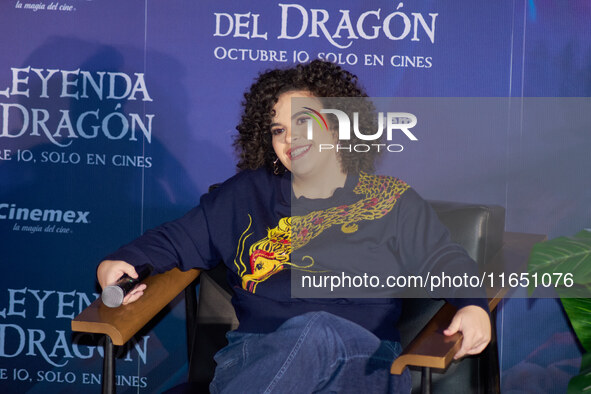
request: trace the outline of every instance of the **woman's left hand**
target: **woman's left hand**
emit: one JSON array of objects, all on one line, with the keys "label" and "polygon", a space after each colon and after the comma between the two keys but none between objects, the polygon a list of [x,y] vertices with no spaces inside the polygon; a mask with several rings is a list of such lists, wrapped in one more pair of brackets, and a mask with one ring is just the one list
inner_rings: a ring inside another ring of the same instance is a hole
[{"label": "woman's left hand", "polygon": [[462,332],[463,338],[461,347],[454,357],[454,359],[458,359],[466,355],[472,355],[477,354],[483,351],[490,341],[491,337],[491,325],[488,313],[479,306],[469,305],[458,310],[454,316],[448,328],[443,332],[447,337],[458,332]]}]

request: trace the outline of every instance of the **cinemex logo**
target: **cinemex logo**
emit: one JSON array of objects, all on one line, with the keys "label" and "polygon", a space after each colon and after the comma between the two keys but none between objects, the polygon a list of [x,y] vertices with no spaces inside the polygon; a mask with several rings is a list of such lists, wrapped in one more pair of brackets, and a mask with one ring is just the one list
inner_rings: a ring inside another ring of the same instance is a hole
[{"label": "cinemex logo", "polygon": [[0,220],[17,220],[41,222],[54,222],[58,223],[62,222],[67,223],[77,223],[88,224],[89,220],[88,217],[90,213],[89,211],[80,211],[52,209],[26,208],[17,207],[16,204],[0,203]]},{"label": "cinemex logo", "polygon": [[392,141],[395,132],[401,132],[411,141],[418,141],[418,138],[409,130],[418,124],[416,116],[410,113],[402,112],[388,112],[385,114],[381,112],[378,115],[378,130],[372,134],[365,134],[360,131],[359,126],[359,113],[353,112],[353,127],[351,127],[351,122],[349,117],[345,112],[335,109],[321,109],[319,112],[308,107],[304,107],[311,118],[307,120],[307,139],[313,139],[313,119],[322,127],[324,125],[326,130],[328,130],[327,122],[321,113],[332,114],[336,116],[338,123],[338,144],[319,144],[319,151],[328,150],[355,152],[363,153],[371,151],[372,148],[380,152],[383,148],[389,152],[402,152],[404,148],[401,144],[368,143],[356,144],[347,144],[343,142],[351,139],[351,129],[357,138],[364,141],[376,141],[380,139],[384,131],[384,124],[386,124],[386,137],[388,142]]}]

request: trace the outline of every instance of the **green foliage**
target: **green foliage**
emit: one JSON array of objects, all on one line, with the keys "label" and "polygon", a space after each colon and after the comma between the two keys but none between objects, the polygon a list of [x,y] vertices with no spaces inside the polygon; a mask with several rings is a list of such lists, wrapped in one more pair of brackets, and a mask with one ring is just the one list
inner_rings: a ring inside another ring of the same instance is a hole
[{"label": "green foliage", "polygon": [[576,334],[581,344],[587,352],[591,352],[591,299],[587,298],[563,298],[561,301]]},{"label": "green foliage", "polygon": [[[588,299],[591,295],[591,231],[584,230],[571,237],[560,237],[534,245],[528,263],[530,276],[536,273],[540,276],[544,274],[551,274],[558,278],[557,272],[563,274],[561,282],[556,289],[577,336],[582,345],[587,351],[591,351],[591,300]],[[572,278],[572,282],[563,280],[567,274]],[[533,281],[530,281],[530,295],[533,290]]]},{"label": "green foliage", "polygon": [[[537,244],[533,248],[529,258],[528,267],[530,277],[536,273],[540,276],[546,274],[564,278],[567,273],[573,282],[567,282],[563,280],[556,289],[577,337],[581,344],[587,352],[583,356],[580,374],[572,378],[568,387],[568,393],[580,393],[591,387],[591,276],[591,231],[584,230],[571,237],[561,237]],[[533,284],[530,280],[529,294],[533,292]]]},{"label": "green foliage", "polygon": [[569,382],[567,390],[567,394],[577,394],[582,393],[589,390],[591,386],[591,352],[583,354],[580,371],[580,374],[572,378]]}]

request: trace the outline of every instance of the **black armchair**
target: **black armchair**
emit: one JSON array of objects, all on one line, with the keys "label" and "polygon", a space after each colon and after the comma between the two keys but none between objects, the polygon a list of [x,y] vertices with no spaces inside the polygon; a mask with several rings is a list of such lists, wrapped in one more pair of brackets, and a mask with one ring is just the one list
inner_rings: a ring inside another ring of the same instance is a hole
[{"label": "black armchair", "polygon": [[[182,272],[177,269],[147,278],[148,288],[143,297],[135,303],[114,309],[106,308],[98,299],[72,321],[72,330],[106,334],[103,379],[103,392],[114,392],[114,370],[113,345],[123,345],[180,292],[185,289],[187,312],[187,335],[189,366],[189,379],[185,386],[172,390],[176,392],[206,392],[215,367],[213,355],[226,344],[225,333],[239,325],[230,302],[231,290],[226,283],[224,266],[202,274],[197,270]],[[404,352],[392,365],[391,373],[400,373],[406,366],[419,369],[423,376],[412,377],[417,389],[420,380],[422,392],[499,392],[497,349],[494,334],[494,314],[493,319],[493,340],[483,354],[466,358],[458,362],[453,362],[453,356],[461,344],[461,333],[447,339],[441,332],[448,326],[455,311],[454,307],[441,301],[426,299],[406,300],[400,327]],[[432,205],[442,221],[450,230],[453,240],[466,248],[482,269],[492,265],[518,268],[526,265],[528,255],[534,243],[541,241],[546,237],[539,235],[504,232],[504,208],[497,206],[440,202],[433,201]],[[488,289],[489,305],[492,312],[506,293],[506,289]],[[197,304],[195,287],[200,279],[199,300]],[[432,369],[440,373],[436,373],[432,381]],[[124,313],[126,320],[119,319]]]}]

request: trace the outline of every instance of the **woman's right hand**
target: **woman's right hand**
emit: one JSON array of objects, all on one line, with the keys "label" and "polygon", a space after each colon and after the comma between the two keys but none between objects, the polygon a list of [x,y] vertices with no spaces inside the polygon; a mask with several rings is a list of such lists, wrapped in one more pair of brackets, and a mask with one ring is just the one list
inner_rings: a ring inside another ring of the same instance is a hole
[{"label": "woman's right hand", "polygon": [[[102,289],[117,282],[124,274],[137,279],[138,275],[135,269],[132,265],[120,260],[104,260],[99,265],[97,271],[97,278]],[[135,301],[141,297],[147,286],[145,284],[141,284],[136,287],[124,297],[122,304],[125,305]]]}]

